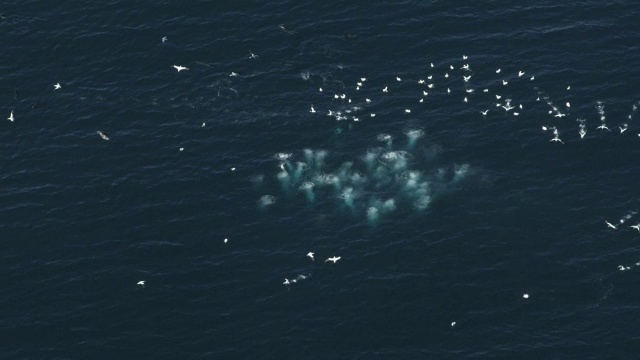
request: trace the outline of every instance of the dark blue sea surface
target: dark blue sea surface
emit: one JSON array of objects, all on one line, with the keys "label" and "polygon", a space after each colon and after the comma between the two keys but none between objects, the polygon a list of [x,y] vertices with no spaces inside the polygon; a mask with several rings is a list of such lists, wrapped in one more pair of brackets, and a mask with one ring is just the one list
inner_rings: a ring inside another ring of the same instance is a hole
[{"label": "dark blue sea surface", "polygon": [[637,1],[188,1],[61,1],[5,1],[0,9],[0,159],[0,359],[638,359],[640,311],[640,232],[630,226],[640,223],[640,137],[640,12]]}]

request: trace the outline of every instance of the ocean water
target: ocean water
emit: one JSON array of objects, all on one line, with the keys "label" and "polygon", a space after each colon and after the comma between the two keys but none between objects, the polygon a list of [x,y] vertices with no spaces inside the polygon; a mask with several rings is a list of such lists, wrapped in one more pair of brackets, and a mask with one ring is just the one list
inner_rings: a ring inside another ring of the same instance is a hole
[{"label": "ocean water", "polygon": [[[0,120],[0,359],[635,359],[640,335],[637,324],[640,232],[630,227],[640,222],[638,196],[640,107],[640,12],[635,1],[371,1],[338,2],[302,1],[154,1],[56,2],[6,0],[0,10],[1,53]],[[190,68],[178,73],[173,64]],[[335,264],[325,259],[340,256]]]}]

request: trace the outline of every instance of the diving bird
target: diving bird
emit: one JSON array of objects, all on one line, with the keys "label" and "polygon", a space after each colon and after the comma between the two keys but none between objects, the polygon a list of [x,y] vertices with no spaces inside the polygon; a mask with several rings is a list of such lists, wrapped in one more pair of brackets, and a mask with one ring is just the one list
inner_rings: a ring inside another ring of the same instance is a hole
[{"label": "diving bird", "polygon": [[7,119],[12,122],[14,122],[15,119],[14,118],[13,110],[12,110],[9,117]]},{"label": "diving bird", "polygon": [[54,90],[62,89],[61,88],[61,87],[60,83],[56,83],[55,85],[54,83]]},{"label": "diving bird", "polygon": [[333,256],[335,257],[331,257],[324,261],[327,262],[332,261],[334,264],[339,260],[342,258],[338,256]]},{"label": "diving bird", "polygon": [[314,254],[313,252],[309,252],[306,256],[310,258],[311,258],[312,261],[314,261]]},{"label": "diving bird", "polygon": [[611,228],[615,230],[616,228],[617,230],[617,227],[609,222],[605,220],[605,222],[609,228]]},{"label": "diving bird", "polygon": [[179,72],[183,70],[189,70],[189,68],[182,66],[177,65],[173,65],[174,68]]},{"label": "diving bird", "polygon": [[103,133],[101,131],[97,131],[97,134],[104,140],[109,141],[110,139]]}]

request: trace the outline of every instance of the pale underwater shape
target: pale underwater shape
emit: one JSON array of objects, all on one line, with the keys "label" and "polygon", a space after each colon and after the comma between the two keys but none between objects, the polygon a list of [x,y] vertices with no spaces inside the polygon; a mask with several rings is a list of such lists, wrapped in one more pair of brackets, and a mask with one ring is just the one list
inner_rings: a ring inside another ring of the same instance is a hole
[{"label": "pale underwater shape", "polygon": [[262,208],[269,206],[276,203],[276,199],[274,196],[270,195],[265,195],[261,197],[258,202],[259,206]]},{"label": "pale underwater shape", "polygon": [[[360,158],[363,162],[344,161],[338,166],[332,169],[332,173],[323,172],[328,151],[303,149],[304,162],[289,163],[292,170],[280,172],[276,175],[286,194],[292,191],[302,192],[309,203],[315,202],[317,196],[328,196],[337,198],[336,206],[346,205],[354,215],[365,213],[370,223],[376,223],[382,215],[388,215],[399,209],[411,209],[418,212],[428,209],[434,199],[440,195],[455,188],[471,174],[471,166],[467,164],[446,166],[435,163],[439,147],[432,145],[426,147],[422,146],[413,151],[411,145],[403,150],[377,147],[367,150]],[[405,132],[410,142],[424,137],[424,131],[420,129],[411,129]],[[378,141],[391,141],[394,136],[384,133],[377,136]]]}]

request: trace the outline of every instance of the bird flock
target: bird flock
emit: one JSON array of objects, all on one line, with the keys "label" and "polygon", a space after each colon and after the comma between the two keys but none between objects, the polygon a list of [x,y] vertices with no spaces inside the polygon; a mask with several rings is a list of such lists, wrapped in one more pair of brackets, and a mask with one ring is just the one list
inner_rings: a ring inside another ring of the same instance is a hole
[{"label": "bird flock", "polygon": [[[445,95],[460,99],[460,103],[485,119],[495,113],[518,118],[522,115],[527,118],[525,124],[531,126],[531,121],[545,121],[537,124],[545,131],[551,130],[552,135],[549,141],[561,144],[566,144],[560,137],[560,128],[570,126],[573,122],[565,119],[574,119],[578,124],[576,131],[581,140],[587,136],[589,114],[574,115],[574,108],[569,100],[573,91],[571,85],[566,85],[564,89],[566,99],[563,106],[555,105],[553,100],[539,86],[535,75],[527,75],[527,71],[519,70],[509,73],[500,68],[495,69],[494,80],[482,80],[476,84],[473,80],[481,74],[486,79],[487,71],[476,73],[468,60],[470,56],[462,55],[463,65],[436,66],[433,62],[426,66],[426,76],[408,79],[402,76],[396,76],[395,81],[388,79],[380,84],[374,85],[369,77],[363,76],[356,79],[353,85],[346,84],[332,94],[324,85],[318,88],[318,94],[327,94],[332,103],[327,103],[327,97],[319,98],[310,107],[310,112],[316,115],[324,114],[338,121],[346,121],[361,122],[366,117],[376,117],[376,111],[365,111],[396,92],[400,92],[414,101],[413,105],[404,108],[404,114],[414,114],[421,104],[438,101],[436,96]],[[611,131],[605,123],[604,101],[597,101],[594,107],[599,120],[592,128],[599,131]],[[627,117],[619,122],[620,135],[627,130],[640,102],[636,101]],[[515,101],[512,94],[524,88],[530,94]],[[524,106],[528,102],[534,101],[549,106],[545,114],[542,106]],[[350,88],[354,89],[353,94],[344,91]],[[308,79],[310,74],[306,73],[303,78]],[[470,106],[482,106],[479,110]],[[406,91],[409,87],[414,95]],[[321,102],[327,105],[319,107]]]},{"label": "bird flock", "polygon": [[[625,229],[631,229],[636,231],[640,233],[640,222],[632,225],[624,225],[629,220],[635,215],[637,214],[637,211],[631,211],[625,215],[617,221],[613,223],[607,220],[603,220],[608,229],[616,231],[621,231]],[[637,267],[640,266],[640,262],[636,262],[633,266],[622,265],[618,265],[617,269],[621,271],[625,271],[629,270],[633,267]]]}]

